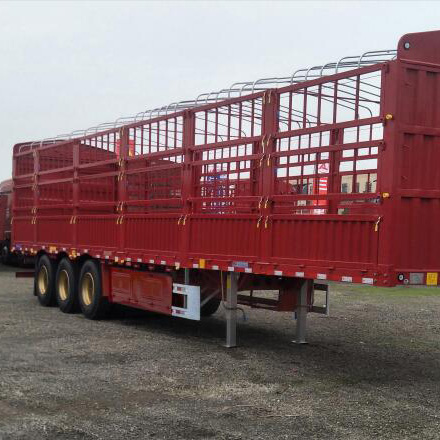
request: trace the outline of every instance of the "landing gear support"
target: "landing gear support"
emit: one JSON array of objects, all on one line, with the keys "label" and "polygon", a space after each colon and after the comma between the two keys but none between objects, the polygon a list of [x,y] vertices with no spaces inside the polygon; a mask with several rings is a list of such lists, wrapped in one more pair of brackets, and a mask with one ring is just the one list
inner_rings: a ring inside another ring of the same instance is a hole
[{"label": "landing gear support", "polygon": [[226,314],[226,340],[225,347],[228,348],[237,347],[236,338],[237,312],[237,284],[238,274],[233,272],[229,272],[227,276],[227,282],[225,310]]},{"label": "landing gear support", "polygon": [[296,344],[307,344],[306,337],[306,323],[307,319],[308,307],[307,301],[308,293],[314,280],[304,280],[299,293],[298,298],[298,305],[296,311],[296,338],[292,342]]}]

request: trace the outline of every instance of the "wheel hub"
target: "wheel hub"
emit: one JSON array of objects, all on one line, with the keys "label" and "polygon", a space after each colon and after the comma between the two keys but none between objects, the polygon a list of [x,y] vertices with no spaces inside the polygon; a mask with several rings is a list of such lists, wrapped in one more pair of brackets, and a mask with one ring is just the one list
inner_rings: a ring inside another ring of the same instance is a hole
[{"label": "wheel hub", "polygon": [[48,272],[46,266],[42,265],[40,269],[38,275],[37,282],[39,293],[44,296],[47,292],[48,288],[48,279],[49,281]]},{"label": "wheel hub", "polygon": [[62,270],[59,275],[58,288],[59,296],[62,301],[63,301],[67,300],[69,293],[69,276],[66,270]]},{"label": "wheel hub", "polygon": [[90,273],[86,273],[83,278],[81,288],[81,294],[83,302],[86,306],[88,306],[93,303],[95,289],[94,288],[94,282],[93,277]]}]

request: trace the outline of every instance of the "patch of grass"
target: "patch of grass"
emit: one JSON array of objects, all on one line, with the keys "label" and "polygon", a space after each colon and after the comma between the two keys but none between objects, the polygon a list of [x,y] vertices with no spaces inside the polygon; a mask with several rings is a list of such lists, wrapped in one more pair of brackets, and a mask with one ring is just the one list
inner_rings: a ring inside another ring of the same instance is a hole
[{"label": "patch of grass", "polygon": [[414,297],[421,297],[436,296],[440,297],[440,287],[432,287],[420,286],[416,287],[412,286],[401,286],[389,288],[357,285],[350,285],[332,284],[331,290],[341,293],[356,296],[367,296],[383,298],[391,297],[399,297],[403,298]]}]

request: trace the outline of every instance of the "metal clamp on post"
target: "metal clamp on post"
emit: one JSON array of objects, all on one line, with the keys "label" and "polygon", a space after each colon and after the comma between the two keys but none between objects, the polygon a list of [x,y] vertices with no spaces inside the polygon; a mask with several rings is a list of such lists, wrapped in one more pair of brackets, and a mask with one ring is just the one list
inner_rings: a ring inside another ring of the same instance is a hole
[{"label": "metal clamp on post", "polygon": [[271,102],[271,97],[272,91],[270,90],[265,90],[263,94],[262,100],[262,104],[265,105],[266,103],[266,97],[268,98],[267,103],[270,104]]},{"label": "metal clamp on post", "polygon": [[263,135],[263,137],[261,141],[261,144],[263,152],[264,154],[265,148],[265,141],[266,135],[267,134]]},{"label": "metal clamp on post", "polygon": [[378,232],[379,226],[380,220],[381,222],[382,217],[380,216],[375,223],[375,226],[374,231],[377,232]]}]

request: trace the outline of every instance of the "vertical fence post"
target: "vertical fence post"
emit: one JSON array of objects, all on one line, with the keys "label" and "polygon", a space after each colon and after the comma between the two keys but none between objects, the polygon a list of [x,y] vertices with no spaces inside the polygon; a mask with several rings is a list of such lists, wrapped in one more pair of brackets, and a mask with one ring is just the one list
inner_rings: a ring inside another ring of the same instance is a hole
[{"label": "vertical fence post", "polygon": [[182,177],[182,205],[183,203],[181,214],[186,219],[179,223],[183,226],[180,229],[181,233],[180,250],[180,256],[181,264],[188,265],[189,240],[190,222],[186,217],[192,212],[192,206],[188,200],[194,192],[194,169],[192,165],[193,153],[191,148],[195,145],[195,113],[188,110],[184,112],[183,119],[183,133],[182,142],[183,152]]},{"label": "vertical fence post", "polygon": [[271,225],[271,218],[273,211],[273,202],[272,198],[274,194],[276,159],[272,156],[276,149],[277,142],[275,137],[279,129],[279,118],[278,114],[279,106],[279,93],[275,90],[270,89],[265,91],[263,95],[262,116],[262,149],[261,172],[260,176],[261,180],[261,200],[259,213],[262,217],[261,238],[261,259],[266,260],[271,258],[273,235]]},{"label": "vertical fence post", "polygon": [[118,192],[117,190],[118,198],[116,205],[119,209],[117,213],[122,219],[118,228],[119,246],[118,252],[124,252],[125,246],[125,228],[126,222],[122,220],[126,212],[127,188],[127,181],[126,172],[127,159],[129,156],[129,128],[122,126],[119,133],[119,140],[120,144],[119,151],[120,156],[119,161],[118,186]]},{"label": "vertical fence post", "polygon": [[[73,164],[72,199],[72,205],[73,209],[71,214],[74,218],[77,216],[79,209],[79,194],[80,190],[79,185],[80,185],[79,180],[80,148],[79,141],[75,141],[72,146],[73,150]],[[78,230],[77,223],[75,220],[72,225],[72,238],[71,247],[76,249],[78,244]]]},{"label": "vertical fence post", "polygon": [[38,149],[34,149],[33,152],[34,165],[34,169],[33,190],[34,188],[33,197],[33,207],[32,220],[35,216],[35,221],[33,221],[33,244],[36,245],[38,241],[38,230],[37,217],[39,205],[39,181],[40,161],[40,157]]}]

